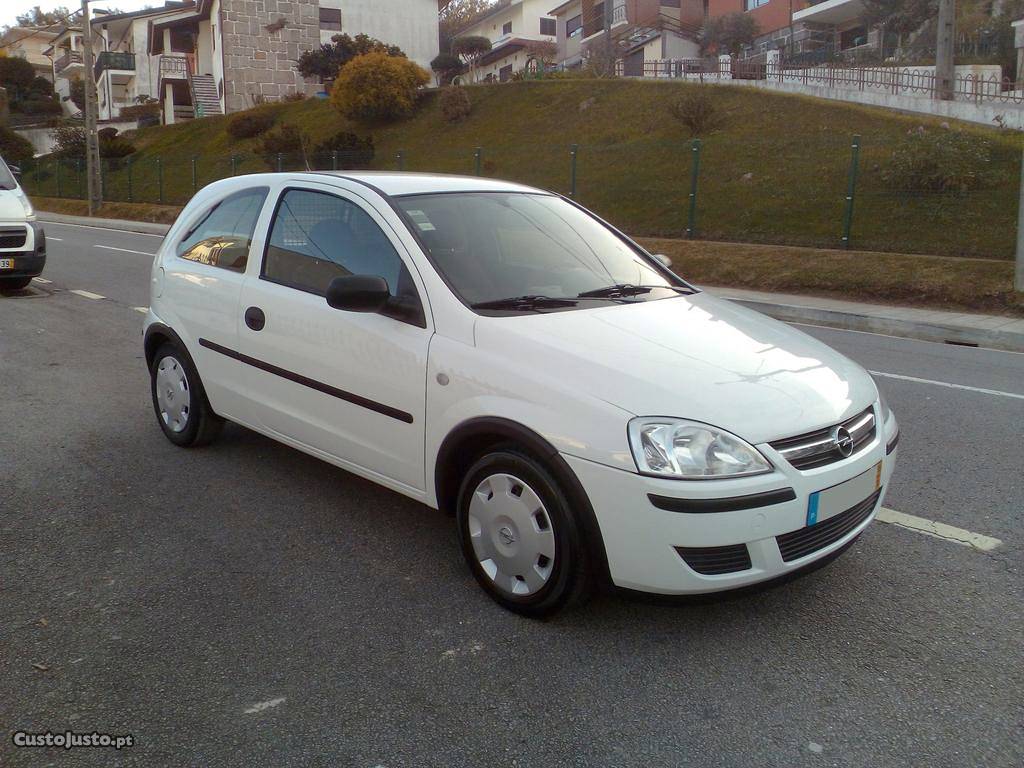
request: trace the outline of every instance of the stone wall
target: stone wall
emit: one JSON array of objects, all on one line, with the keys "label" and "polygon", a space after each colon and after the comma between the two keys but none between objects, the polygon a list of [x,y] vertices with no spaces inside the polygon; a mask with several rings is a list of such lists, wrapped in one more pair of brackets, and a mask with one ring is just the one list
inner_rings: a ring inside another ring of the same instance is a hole
[{"label": "stone wall", "polygon": [[221,0],[225,100],[228,113],[246,109],[262,101],[277,101],[290,94],[305,91],[305,83],[294,67],[301,52],[320,46],[318,0]]}]

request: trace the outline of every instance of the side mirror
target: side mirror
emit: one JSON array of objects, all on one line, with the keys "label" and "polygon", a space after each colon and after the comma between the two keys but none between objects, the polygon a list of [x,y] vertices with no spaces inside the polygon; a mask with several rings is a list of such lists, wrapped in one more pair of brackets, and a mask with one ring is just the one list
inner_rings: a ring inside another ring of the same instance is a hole
[{"label": "side mirror", "polygon": [[22,172],[20,166],[11,165],[7,165],[12,174],[18,179],[20,179]]},{"label": "side mirror", "polygon": [[383,277],[367,275],[346,275],[332,280],[326,293],[326,299],[329,306],[336,309],[357,312],[373,313],[382,312],[391,296],[387,282]]},{"label": "side mirror", "polygon": [[671,269],[672,265],[671,259],[663,254],[652,254],[652,257],[664,267],[670,269]]}]

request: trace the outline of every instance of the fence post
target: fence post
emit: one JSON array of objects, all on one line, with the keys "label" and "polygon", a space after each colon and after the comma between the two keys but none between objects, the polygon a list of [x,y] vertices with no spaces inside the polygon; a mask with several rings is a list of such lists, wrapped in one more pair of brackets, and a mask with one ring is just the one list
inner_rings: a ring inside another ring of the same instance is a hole
[{"label": "fence post", "polygon": [[850,238],[858,173],[860,143],[861,135],[854,135],[851,147],[851,162],[849,171],[848,184],[843,224],[842,247],[848,249],[850,245]]},{"label": "fence post", "polygon": [[82,198],[81,187],[81,170],[82,158],[76,158],[76,186],[77,198]]},{"label": "fence post", "polygon": [[396,154],[396,163],[398,172],[404,171],[405,163],[404,150],[398,150]]},{"label": "fence post", "polygon": [[1018,225],[1017,230],[1015,274],[1014,285],[1015,290],[1024,293],[1024,151],[1022,151],[1021,170],[1019,193]]},{"label": "fence post", "polygon": [[127,201],[132,203],[133,199],[132,174],[133,160],[130,154],[127,159]]},{"label": "fence post", "polygon": [[163,173],[162,159],[157,156],[156,161],[158,177],[158,200],[160,204],[164,203]]},{"label": "fence post", "polygon": [[277,172],[282,172],[283,168],[283,154],[278,152],[276,160],[277,163],[276,168]]},{"label": "fence post", "polygon": [[702,143],[700,139],[693,139],[691,147],[692,158],[691,163],[691,180],[690,185],[688,219],[686,234],[687,238],[694,237],[695,232],[697,195],[699,175],[700,159]]},{"label": "fence post", "polygon": [[193,195],[197,192],[197,160],[196,156],[192,156],[191,161],[191,165],[192,185]]},{"label": "fence post", "polygon": [[476,147],[474,154],[475,166],[475,176],[481,176],[481,167],[482,147]]},{"label": "fence post", "polygon": [[62,187],[62,183],[61,172],[62,162],[58,157],[56,169],[57,193],[57,198],[63,198]]},{"label": "fence post", "polygon": [[571,164],[570,197],[575,199],[577,187],[577,166],[578,144],[573,143],[570,148]]},{"label": "fence post", "polygon": [[335,149],[332,153],[332,170],[337,171],[338,169],[338,153]]},{"label": "fence post", "polygon": [[232,154],[230,158],[231,172],[231,176],[237,175],[237,157]]}]

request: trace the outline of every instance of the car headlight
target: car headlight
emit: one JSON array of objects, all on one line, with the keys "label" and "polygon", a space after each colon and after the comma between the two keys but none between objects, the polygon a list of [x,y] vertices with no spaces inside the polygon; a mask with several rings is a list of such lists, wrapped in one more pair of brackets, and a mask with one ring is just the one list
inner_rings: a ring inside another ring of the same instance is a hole
[{"label": "car headlight", "polygon": [[26,218],[33,218],[35,214],[34,210],[27,196],[20,194],[19,198],[23,206],[24,211]]},{"label": "car headlight", "polygon": [[772,470],[771,464],[752,446],[743,440],[723,430],[697,422],[657,417],[632,418],[628,426],[630,445],[639,471],[644,474],[691,480],[725,478],[761,474]]},{"label": "car headlight", "polygon": [[878,393],[881,418],[883,423],[887,422],[892,412],[882,389],[878,384],[877,378],[872,377],[876,385],[876,389]]}]

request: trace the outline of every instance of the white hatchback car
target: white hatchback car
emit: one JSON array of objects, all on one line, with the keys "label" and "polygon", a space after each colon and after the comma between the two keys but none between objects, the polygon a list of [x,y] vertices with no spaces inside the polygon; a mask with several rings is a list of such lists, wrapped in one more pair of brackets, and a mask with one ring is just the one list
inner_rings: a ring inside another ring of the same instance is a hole
[{"label": "white hatchback car", "polygon": [[533,616],[549,614],[583,597],[597,584],[669,596],[724,591],[793,575],[837,556],[867,527],[880,505],[895,463],[897,423],[870,376],[858,365],[799,331],[696,289],[615,228],[561,196],[502,181],[434,175],[371,173],[297,173],[241,176],[211,184],[194,197],[169,232],[155,259],[144,343],[155,410],[164,435],[180,447],[208,443],[226,418],[437,508],[454,512],[465,558],[481,586],[504,607]]}]

